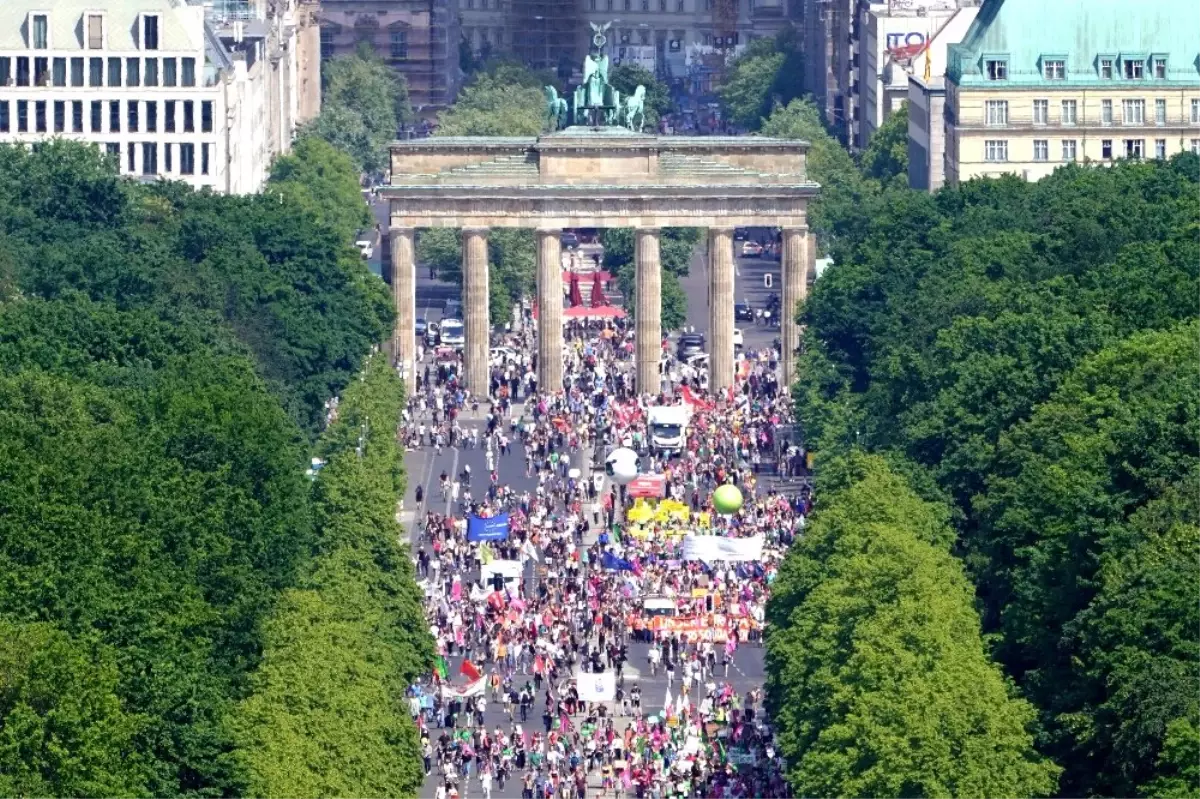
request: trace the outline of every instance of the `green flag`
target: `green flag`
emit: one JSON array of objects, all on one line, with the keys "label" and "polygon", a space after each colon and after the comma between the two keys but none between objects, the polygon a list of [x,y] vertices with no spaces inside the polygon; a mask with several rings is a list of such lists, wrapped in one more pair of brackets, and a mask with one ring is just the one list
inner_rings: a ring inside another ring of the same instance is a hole
[{"label": "green flag", "polygon": [[436,656],[434,667],[434,673],[440,680],[444,681],[448,680],[448,665],[443,655]]}]

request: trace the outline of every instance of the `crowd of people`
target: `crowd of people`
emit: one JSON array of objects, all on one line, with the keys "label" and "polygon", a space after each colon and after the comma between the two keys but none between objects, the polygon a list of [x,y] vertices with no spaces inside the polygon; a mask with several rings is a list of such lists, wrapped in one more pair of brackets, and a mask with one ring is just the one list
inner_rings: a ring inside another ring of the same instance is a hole
[{"label": "crowd of people", "polygon": [[[548,392],[537,385],[534,329],[529,323],[495,341],[489,397],[474,398],[460,386],[461,363],[456,357],[422,358],[401,433],[410,448],[479,448],[486,454],[487,475],[439,473],[436,486],[418,488],[419,521],[412,543],[440,668],[411,690],[410,703],[422,735],[426,772],[439,798],[486,796],[516,780],[525,799],[740,797],[788,795],[759,688],[736,687],[738,649],[758,646],[769,589],[788,545],[801,530],[814,500],[805,492],[786,496],[758,485],[765,460],[802,465],[804,452],[795,442],[777,440],[789,422],[788,395],[776,381],[776,351],[744,353],[735,388],[720,397],[708,394],[697,377],[683,375],[664,346],[663,384],[654,396],[633,391],[633,336],[622,320],[570,321],[564,332],[565,391]],[[641,496],[594,471],[613,447],[630,447],[642,455],[642,472],[655,475],[653,496]],[[648,419],[653,406],[684,403],[691,408],[686,443],[677,453],[663,453],[652,447]],[[689,533],[762,541],[761,557],[738,562],[688,558],[683,545]],[[500,456],[523,453],[527,488],[513,488],[496,470]],[[732,514],[717,513],[712,494],[723,483],[739,487],[744,505]],[[423,491],[440,490],[444,503],[428,502]],[[647,677],[666,686],[650,697]]]}]

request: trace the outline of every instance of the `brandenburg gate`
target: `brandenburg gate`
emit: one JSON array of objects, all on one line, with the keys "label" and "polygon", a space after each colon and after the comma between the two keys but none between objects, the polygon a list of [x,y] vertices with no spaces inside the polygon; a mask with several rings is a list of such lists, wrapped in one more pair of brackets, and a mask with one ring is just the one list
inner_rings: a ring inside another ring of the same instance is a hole
[{"label": "brandenburg gate", "polygon": [[[607,56],[591,54],[584,66],[585,82],[575,94],[575,124],[535,137],[447,137],[398,142],[391,146],[391,182],[379,192],[389,201],[392,290],[397,317],[393,349],[405,375],[414,375],[416,347],[415,236],[419,228],[461,228],[463,236],[464,381],[470,391],[486,396],[489,380],[489,297],[488,230],[496,228],[532,228],[537,239],[537,374],[539,391],[554,392],[563,390],[563,293],[560,234],[566,229],[624,227],[635,229],[636,303],[634,311],[637,391],[659,393],[662,345],[660,231],[667,226],[708,228],[710,390],[725,390],[734,380],[734,227],[767,226],[782,228],[782,361],[785,386],[792,382],[800,331],[795,319],[797,305],[805,296],[815,257],[815,243],[807,224],[806,205],[820,187],[805,177],[806,142],[758,137],[692,137],[647,135],[640,132],[641,90],[623,103],[607,85]],[[548,87],[547,120],[551,130],[567,123],[567,105]]]}]

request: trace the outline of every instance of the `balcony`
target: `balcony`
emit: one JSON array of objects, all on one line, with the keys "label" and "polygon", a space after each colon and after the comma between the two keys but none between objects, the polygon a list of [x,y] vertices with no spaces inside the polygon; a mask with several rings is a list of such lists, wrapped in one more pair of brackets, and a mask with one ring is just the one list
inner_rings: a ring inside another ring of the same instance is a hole
[{"label": "balcony", "polygon": [[[1169,115],[1161,122],[1157,122],[1152,119],[1141,123],[1126,123],[1116,118],[1112,123],[1102,123],[1097,120],[1088,120],[1081,118],[1076,123],[1068,124],[1052,119],[1048,122],[1037,121],[1031,116],[1010,116],[1005,124],[990,124],[978,119],[963,119],[958,122],[957,129],[965,131],[1010,131],[1023,132],[1033,130],[1054,131],[1056,135],[1065,135],[1072,131],[1087,130],[1091,136],[1100,131],[1109,130],[1118,133],[1134,131],[1149,136],[1156,130],[1164,131],[1185,128],[1194,128],[1200,131],[1200,124],[1189,117],[1180,115]],[[946,106],[947,121],[953,124],[950,114],[950,107]]]}]

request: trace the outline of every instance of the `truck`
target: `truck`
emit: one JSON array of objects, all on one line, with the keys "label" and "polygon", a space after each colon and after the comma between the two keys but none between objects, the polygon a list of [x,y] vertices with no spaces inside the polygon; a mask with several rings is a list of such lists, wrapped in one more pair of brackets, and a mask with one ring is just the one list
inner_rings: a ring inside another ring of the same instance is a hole
[{"label": "truck", "polygon": [[649,443],[651,450],[655,452],[680,453],[687,442],[687,430],[692,411],[688,405],[675,405],[673,406],[657,406],[650,408],[647,419],[648,423]]}]

